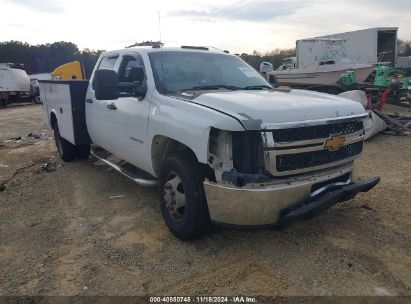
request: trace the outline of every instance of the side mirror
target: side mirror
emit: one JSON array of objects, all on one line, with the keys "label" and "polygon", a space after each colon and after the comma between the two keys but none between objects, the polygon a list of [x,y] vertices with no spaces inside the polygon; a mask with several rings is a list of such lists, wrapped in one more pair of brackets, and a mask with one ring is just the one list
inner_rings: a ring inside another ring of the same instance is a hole
[{"label": "side mirror", "polygon": [[276,75],[274,74],[269,74],[269,80],[268,78],[270,85],[271,83],[272,87],[278,87],[278,79]]},{"label": "side mirror", "polygon": [[118,99],[119,95],[119,89],[118,76],[116,72],[112,70],[108,69],[99,69],[101,70],[96,70],[94,74],[93,83],[95,91],[95,96],[97,100],[111,100]]}]

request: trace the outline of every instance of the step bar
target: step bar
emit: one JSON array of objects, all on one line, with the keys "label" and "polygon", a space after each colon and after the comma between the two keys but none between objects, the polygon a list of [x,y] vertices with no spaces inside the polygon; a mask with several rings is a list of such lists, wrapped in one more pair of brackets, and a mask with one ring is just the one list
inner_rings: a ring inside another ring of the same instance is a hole
[{"label": "step bar", "polygon": [[101,156],[99,156],[99,153],[93,149],[92,150],[91,148],[90,153],[92,155],[123,175],[130,179],[139,185],[148,187],[157,185],[157,180],[153,179],[145,179],[132,176],[123,168],[121,166],[114,163],[108,160]]}]

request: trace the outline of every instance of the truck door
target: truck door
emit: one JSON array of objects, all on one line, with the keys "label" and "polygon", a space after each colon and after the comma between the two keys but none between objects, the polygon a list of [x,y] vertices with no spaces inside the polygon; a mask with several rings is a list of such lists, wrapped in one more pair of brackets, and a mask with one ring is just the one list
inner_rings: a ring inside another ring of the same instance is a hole
[{"label": "truck door", "polygon": [[[120,86],[120,97],[111,103],[113,107],[111,115],[112,126],[115,131],[114,141],[116,146],[112,152],[118,155],[123,159],[144,170],[149,170],[148,166],[147,139],[149,109],[150,105],[149,99],[150,91],[146,88],[152,86],[147,84],[146,70],[143,59],[140,54],[132,52],[121,56],[118,71],[119,82],[126,86]],[[136,83],[140,83],[139,89],[148,92],[143,96],[138,97],[133,93],[134,89],[128,86]],[[138,68],[142,68],[144,72],[144,76],[133,73]]]},{"label": "truck door", "polygon": [[[91,82],[86,98],[86,119],[88,131],[93,143],[98,145],[111,152],[113,152],[114,144],[111,139],[116,135],[113,129],[113,111],[106,107],[113,101],[107,100],[97,100],[95,97],[94,85]],[[98,63],[97,69],[110,69],[114,70],[119,60],[119,54],[106,54]]]}]

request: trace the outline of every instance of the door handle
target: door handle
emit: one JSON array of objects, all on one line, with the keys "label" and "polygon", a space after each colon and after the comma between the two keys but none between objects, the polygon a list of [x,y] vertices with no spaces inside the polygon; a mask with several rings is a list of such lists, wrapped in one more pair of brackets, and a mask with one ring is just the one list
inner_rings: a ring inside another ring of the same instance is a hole
[{"label": "door handle", "polygon": [[89,103],[93,103],[93,100],[91,99],[86,99],[85,102]]},{"label": "door handle", "polygon": [[114,103],[110,103],[112,104],[108,104],[107,107],[108,109],[112,110],[116,110],[117,108]]}]

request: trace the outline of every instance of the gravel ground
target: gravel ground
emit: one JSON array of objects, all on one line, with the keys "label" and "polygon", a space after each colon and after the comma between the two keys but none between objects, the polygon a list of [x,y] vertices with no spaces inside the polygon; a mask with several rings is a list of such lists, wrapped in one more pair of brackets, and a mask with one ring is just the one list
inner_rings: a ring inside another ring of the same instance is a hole
[{"label": "gravel ground", "polygon": [[[50,130],[43,128],[40,105],[15,105],[0,109],[0,183],[6,187],[0,194],[0,295],[274,295],[411,295],[411,205],[411,137],[378,135],[366,143],[364,154],[358,162],[358,174],[365,177],[380,175],[382,179],[377,188],[350,201],[332,208],[319,217],[309,221],[297,223],[284,231],[263,230],[247,231],[217,229],[200,239],[192,242],[181,242],[168,231],[162,220],[155,190],[138,186],[94,159],[65,163],[58,158]],[[406,115],[411,116],[411,112],[402,110]],[[389,107],[390,112],[400,109]],[[24,137],[19,140],[9,140],[17,137]],[[40,166],[49,163],[45,170]]]}]

